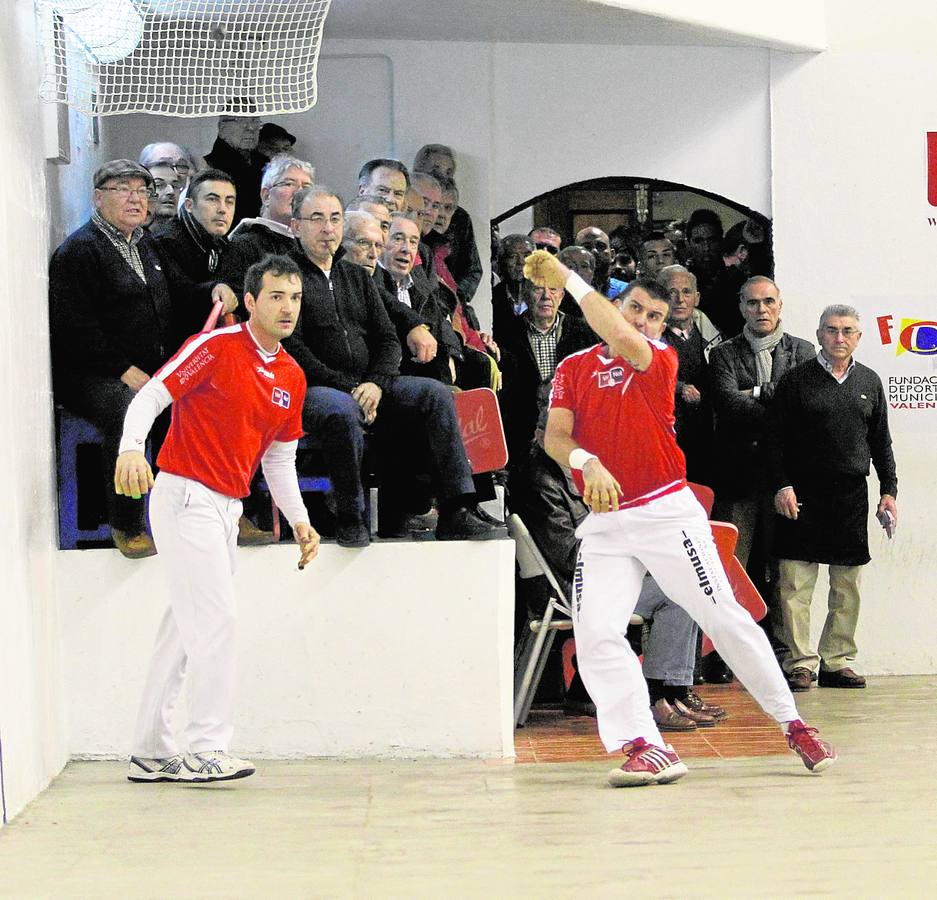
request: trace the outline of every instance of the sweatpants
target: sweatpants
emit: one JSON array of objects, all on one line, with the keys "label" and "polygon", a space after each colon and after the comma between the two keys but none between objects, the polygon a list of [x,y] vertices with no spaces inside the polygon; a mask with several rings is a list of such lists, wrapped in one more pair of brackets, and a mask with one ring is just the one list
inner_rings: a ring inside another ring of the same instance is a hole
[{"label": "sweatpants", "polygon": [[658,746],[665,745],[650,710],[648,693],[639,661],[624,636],[647,570],[667,597],[685,609],[711,639],[718,652],[765,712],[781,723],[799,718],[793,697],[762,629],[736,601],[715,546],[706,514],[688,487],[641,506],[608,513],[590,513],[576,531],[581,543],[574,581],[573,620],[580,674],[596,706],[600,739],[610,754],[638,737]]},{"label": "sweatpants", "polygon": [[151,530],[168,583],[170,603],[160,625],[141,700],[133,743],[133,755],[149,758],[165,758],[180,752],[171,728],[172,713],[186,677],[189,717],[184,736],[190,752],[228,750],[233,733],[236,611],[233,575],[241,502],[214,491],[195,481],[160,471],[153,488],[150,503]]}]

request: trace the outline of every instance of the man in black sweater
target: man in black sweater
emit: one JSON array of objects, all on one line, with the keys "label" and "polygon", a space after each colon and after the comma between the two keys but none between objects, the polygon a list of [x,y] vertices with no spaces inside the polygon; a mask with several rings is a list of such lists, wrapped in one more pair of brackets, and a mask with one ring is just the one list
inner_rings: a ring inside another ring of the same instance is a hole
[{"label": "man in black sweater", "polygon": [[[897,476],[887,419],[887,401],[877,373],[855,361],[853,355],[861,337],[858,312],[848,305],[830,305],[822,313],[817,334],[821,349],[817,356],[793,369],[779,381],[770,413],[768,451],[778,517],[774,542],[780,568],[779,592],[789,656],[782,664],[793,690],[807,690],[818,667],[820,687],[863,688],[866,680],[851,668],[857,652],[855,634],[859,610],[859,581],[862,566],[869,562],[867,479],[872,461],[879,480],[881,498],[876,513],[890,537],[897,523]],[[810,605],[820,562],[829,565],[829,610],[817,649],[810,644]]]},{"label": "man in black sweater", "polygon": [[293,253],[303,273],[303,308],[296,331],[283,345],[303,368],[309,385],[303,411],[304,427],[311,441],[322,450],[335,495],[339,545],[359,548],[369,544],[369,532],[364,522],[364,506],[360,472],[365,428],[372,425],[384,448],[381,461],[385,483],[404,482],[412,471],[416,448],[423,444],[428,450],[436,494],[440,507],[436,539],[473,539],[497,536],[497,531],[471,508],[474,504],[474,488],[450,390],[436,380],[398,374],[401,357],[400,344],[375,285],[365,269],[346,261],[334,259],[343,231],[342,200],[326,188],[317,185],[297,192],[293,201],[293,227],[301,248]]},{"label": "man in black sweater", "polygon": [[172,307],[170,289],[154,239],[142,227],[154,181],[145,167],[121,158],[104,164],[94,174],[94,211],[89,221],[67,237],[52,256],[49,273],[53,382],[56,399],[69,410],[91,421],[102,431],[108,519],[116,546],[130,559],[153,555],[156,547],[145,531],[143,501],[115,495],[112,477],[127,407],[135,395],[176,348],[172,341]]}]

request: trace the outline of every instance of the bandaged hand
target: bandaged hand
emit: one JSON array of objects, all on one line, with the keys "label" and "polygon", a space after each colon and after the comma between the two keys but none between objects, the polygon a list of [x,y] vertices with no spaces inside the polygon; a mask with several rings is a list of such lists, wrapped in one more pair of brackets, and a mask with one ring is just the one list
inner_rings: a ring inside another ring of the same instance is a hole
[{"label": "bandaged hand", "polygon": [[545,250],[536,250],[526,258],[524,266],[524,277],[537,286],[549,288],[564,288],[571,271],[555,257]]}]

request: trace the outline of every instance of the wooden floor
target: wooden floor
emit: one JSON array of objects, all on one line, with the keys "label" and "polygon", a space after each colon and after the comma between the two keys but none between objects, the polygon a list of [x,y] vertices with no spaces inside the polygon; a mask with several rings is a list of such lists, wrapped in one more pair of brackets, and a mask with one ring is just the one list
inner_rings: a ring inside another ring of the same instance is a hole
[{"label": "wooden floor", "polygon": [[215,786],[130,785],[122,762],[72,762],[50,788],[0,834],[0,898],[475,898],[766,897],[909,898],[937,896],[937,677],[872,678],[866,691],[813,690],[797,697],[802,714],[839,747],[840,761],[821,776],[810,775],[780,741],[774,725],[764,726],[737,688],[719,689],[734,718],[706,735],[672,736],[689,761],[691,773],[675,785],[617,790],[605,787],[605,772],[618,761],[596,750],[591,720],[545,717],[518,734],[519,762],[463,760],[324,760],[260,762],[257,776],[241,782]]}]

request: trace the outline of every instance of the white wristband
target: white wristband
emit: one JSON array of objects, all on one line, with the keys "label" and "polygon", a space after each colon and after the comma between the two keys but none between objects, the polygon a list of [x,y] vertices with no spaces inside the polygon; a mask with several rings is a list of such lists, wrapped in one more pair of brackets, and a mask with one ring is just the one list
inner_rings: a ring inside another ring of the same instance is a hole
[{"label": "white wristband", "polygon": [[580,305],[586,295],[595,289],[590,285],[576,272],[571,273],[565,284],[565,289],[576,301]]},{"label": "white wristband", "polygon": [[599,458],[594,454],[590,453],[580,446],[569,453],[569,465],[572,470],[581,470],[589,460]]}]

